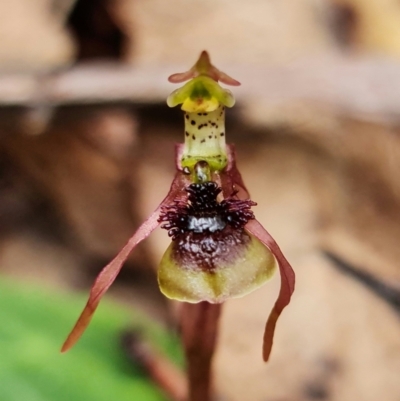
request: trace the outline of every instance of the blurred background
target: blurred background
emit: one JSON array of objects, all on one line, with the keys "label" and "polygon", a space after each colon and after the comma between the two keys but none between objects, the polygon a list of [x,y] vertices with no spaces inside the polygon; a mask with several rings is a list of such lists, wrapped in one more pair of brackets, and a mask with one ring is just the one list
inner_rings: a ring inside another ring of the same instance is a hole
[{"label": "blurred background", "polygon": [[175,87],[167,82],[169,74],[187,70],[205,48],[216,66],[243,83],[234,90],[238,103],[227,115],[228,141],[237,143],[239,167],[257,206],[254,213],[278,242],[297,272],[297,286],[292,303],[279,322],[271,362],[262,364],[261,343],[264,324],[278,291],[279,277],[246,298],[229,301],[225,306],[215,364],[216,391],[222,401],[285,401],[327,400],[336,401],[400,400],[400,58],[400,3],[396,0],[84,0],[2,0],[0,8],[0,401],[166,400],[133,363],[120,343],[121,334],[127,327],[138,326],[179,363],[177,340],[170,333],[173,309],[159,293],[155,277],[156,266],[169,242],[166,232],[157,231],[134,252],[110,292],[108,299],[80,344],[65,357],[57,351],[79,313],[92,280],[166,194],[174,172],[174,143],[182,141],[183,124],[181,111],[166,107],[165,98]]}]

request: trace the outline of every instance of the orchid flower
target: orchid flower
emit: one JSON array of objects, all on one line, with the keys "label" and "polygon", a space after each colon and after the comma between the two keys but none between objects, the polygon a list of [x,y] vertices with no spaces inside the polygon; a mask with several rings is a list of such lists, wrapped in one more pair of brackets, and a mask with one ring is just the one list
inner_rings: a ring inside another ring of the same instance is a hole
[{"label": "orchid flower", "polygon": [[159,226],[167,230],[172,242],[162,258],[158,271],[158,281],[161,292],[170,299],[191,303],[206,301],[210,303],[222,303],[228,299],[243,296],[262,286],[273,274],[278,264],[281,281],[279,295],[266,323],[263,344],[263,359],[267,361],[271,351],[276,323],[282,311],[289,303],[294,289],[295,277],[294,272],[273,238],[255,218],[251,208],[257,204],[249,199],[248,191],[236,166],[234,146],[225,144],[225,107],[232,107],[235,102],[230,91],[220,86],[219,82],[234,86],[241,84],[212,65],[207,52],[203,51],[198,61],[189,71],[170,76],[169,81],[175,83],[188,82],[169,96],[167,102],[170,108],[182,103],[185,126],[185,142],[176,146],[176,173],[168,194],[158,207],[137,230],[113,260],[102,270],[93,284],[87,304],[63,346],[61,351],[66,351],[74,345],[86,329],[102,297],[114,281],[129,255],[138,244],[146,238]]}]

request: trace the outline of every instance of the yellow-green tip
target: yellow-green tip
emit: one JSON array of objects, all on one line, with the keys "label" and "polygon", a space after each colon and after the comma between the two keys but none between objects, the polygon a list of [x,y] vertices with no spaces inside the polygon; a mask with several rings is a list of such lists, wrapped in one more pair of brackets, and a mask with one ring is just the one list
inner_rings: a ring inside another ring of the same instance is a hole
[{"label": "yellow-green tip", "polygon": [[231,107],[235,104],[235,100],[231,92],[219,85],[219,81],[232,86],[237,86],[241,83],[222,72],[212,65],[208,53],[203,51],[195,65],[188,71],[171,75],[168,79],[173,83],[180,83],[189,80],[184,86],[176,90],[169,95],[167,99],[168,106],[174,107],[182,103],[182,110],[189,112],[210,112],[215,110],[221,105]]}]

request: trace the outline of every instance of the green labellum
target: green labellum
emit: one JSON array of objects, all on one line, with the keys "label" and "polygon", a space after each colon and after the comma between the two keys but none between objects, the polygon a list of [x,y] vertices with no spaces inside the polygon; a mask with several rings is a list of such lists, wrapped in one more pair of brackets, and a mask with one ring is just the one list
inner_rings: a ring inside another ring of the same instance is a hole
[{"label": "green labellum", "polygon": [[158,273],[158,280],[161,292],[167,297],[176,300],[193,303],[204,301],[212,303],[220,303],[230,298],[241,297],[260,287],[272,276],[276,268],[276,261],[270,250],[262,244],[259,240],[242,229],[237,230],[228,226],[222,230],[207,234],[190,232],[173,241],[163,256]]}]

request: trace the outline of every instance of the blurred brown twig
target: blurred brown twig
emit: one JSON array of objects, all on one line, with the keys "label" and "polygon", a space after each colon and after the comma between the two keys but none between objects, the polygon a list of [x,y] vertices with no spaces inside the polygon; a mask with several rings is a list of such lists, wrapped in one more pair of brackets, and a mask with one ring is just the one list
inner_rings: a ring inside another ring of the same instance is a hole
[{"label": "blurred brown twig", "polygon": [[[325,57],[309,58],[283,65],[253,67],[236,65],[230,66],[232,73],[246,83],[237,92],[237,99],[243,103],[256,100],[266,106],[299,101],[313,102],[330,106],[342,113],[373,121],[395,122],[400,120],[399,106],[400,102],[400,63],[394,59],[372,58],[354,58],[330,55]],[[163,78],[174,70],[174,66],[135,67],[118,63],[97,63],[77,66],[65,71],[41,74],[27,73],[0,73],[0,105],[33,106],[43,104],[54,106],[66,104],[93,103],[124,101],[137,103],[148,102],[163,102],[172,87]]]}]

